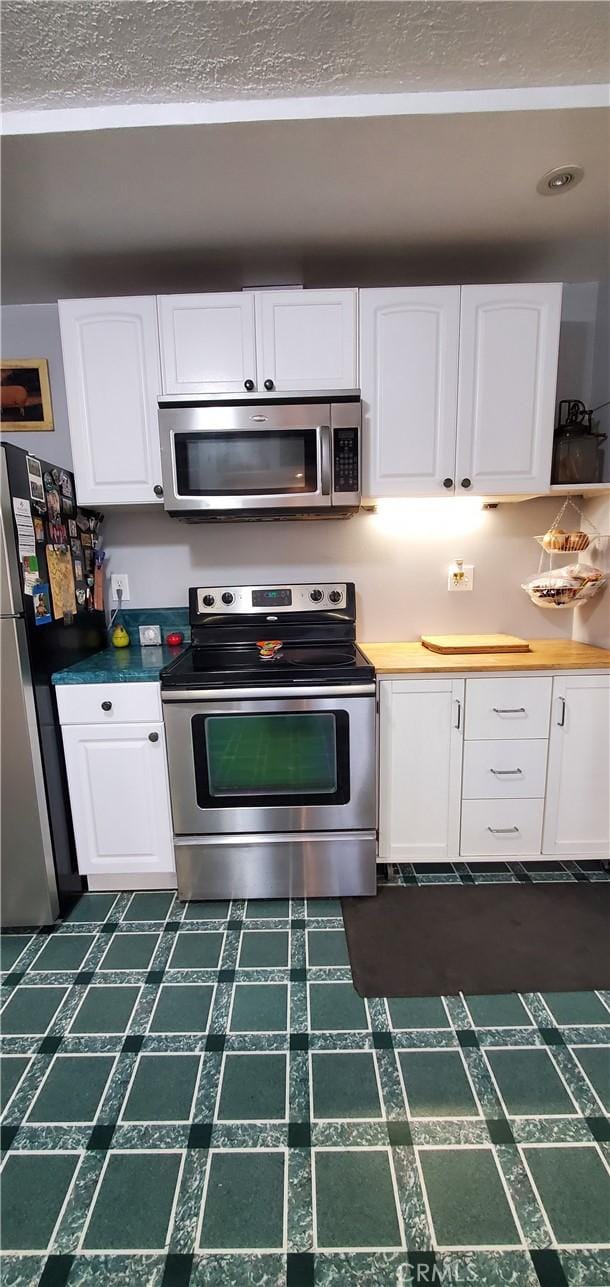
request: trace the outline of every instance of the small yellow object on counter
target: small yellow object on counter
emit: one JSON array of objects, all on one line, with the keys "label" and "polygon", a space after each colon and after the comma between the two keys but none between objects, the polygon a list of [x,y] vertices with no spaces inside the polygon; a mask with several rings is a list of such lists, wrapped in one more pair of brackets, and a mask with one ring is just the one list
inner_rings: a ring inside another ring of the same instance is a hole
[{"label": "small yellow object on counter", "polygon": [[112,631],[111,636],[111,642],[114,647],[119,648],[128,647],[130,642],[128,632],[122,624],[118,624]]}]

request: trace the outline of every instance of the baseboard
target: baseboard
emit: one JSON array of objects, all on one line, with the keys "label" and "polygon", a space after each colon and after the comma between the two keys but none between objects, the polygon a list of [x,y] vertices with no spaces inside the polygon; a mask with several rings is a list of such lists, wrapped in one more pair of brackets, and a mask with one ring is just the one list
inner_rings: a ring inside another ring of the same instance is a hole
[{"label": "baseboard", "polygon": [[171,872],[165,873],[132,873],[88,875],[87,880],[89,890],[93,892],[117,891],[126,890],[173,890],[177,888],[176,872]]}]

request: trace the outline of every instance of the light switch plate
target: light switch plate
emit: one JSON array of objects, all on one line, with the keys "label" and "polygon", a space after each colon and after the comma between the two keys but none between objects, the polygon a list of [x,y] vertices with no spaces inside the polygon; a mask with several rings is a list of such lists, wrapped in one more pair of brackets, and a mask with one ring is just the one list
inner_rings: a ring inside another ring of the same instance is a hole
[{"label": "light switch plate", "polygon": [[161,644],[161,629],[159,625],[139,625],[139,632],[140,644],[144,646]]}]

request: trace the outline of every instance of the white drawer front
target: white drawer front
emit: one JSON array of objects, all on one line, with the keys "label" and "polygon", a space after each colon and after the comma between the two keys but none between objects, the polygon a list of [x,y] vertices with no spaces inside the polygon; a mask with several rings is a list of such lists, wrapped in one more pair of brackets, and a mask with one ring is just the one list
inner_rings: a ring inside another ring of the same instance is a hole
[{"label": "white drawer front", "polygon": [[498,740],[466,741],[464,748],[463,773],[463,798],[472,800],[526,798],[543,797],[545,792],[547,739],[517,740]]},{"label": "white drawer front", "polygon": [[552,679],[543,677],[503,678],[488,678],[466,679],[465,738],[470,739],[511,739],[548,738],[549,727]]},{"label": "white drawer front", "polygon": [[462,857],[536,855],[540,855],[544,801],[540,799],[495,800],[464,800],[462,806],[461,837],[460,853]]},{"label": "white drawer front", "polygon": [[119,683],[76,685],[57,685],[56,692],[61,725],[84,724],[120,724],[147,721],[162,722],[162,712],[159,682]]}]

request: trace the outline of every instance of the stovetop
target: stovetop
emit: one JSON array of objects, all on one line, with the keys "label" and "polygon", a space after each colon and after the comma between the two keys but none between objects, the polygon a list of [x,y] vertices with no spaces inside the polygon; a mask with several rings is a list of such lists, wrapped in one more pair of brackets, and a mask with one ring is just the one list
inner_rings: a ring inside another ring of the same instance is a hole
[{"label": "stovetop", "polygon": [[[163,689],[181,689],[271,685],[351,683],[370,682],[375,676],[374,668],[357,648],[355,641],[356,613],[355,586],[350,582],[335,582],[327,584],[293,583],[258,586],[207,586],[189,588],[189,600],[192,646],[160,673]],[[262,640],[281,641],[281,647],[272,658],[262,657],[259,646]]]},{"label": "stovetop", "polygon": [[256,645],[230,645],[226,647],[191,647],[161,671],[161,685],[166,689],[216,688],[221,687],[301,684],[306,683],[366,682],[374,680],[375,670],[354,644],[286,646],[272,659],[263,659]]}]

